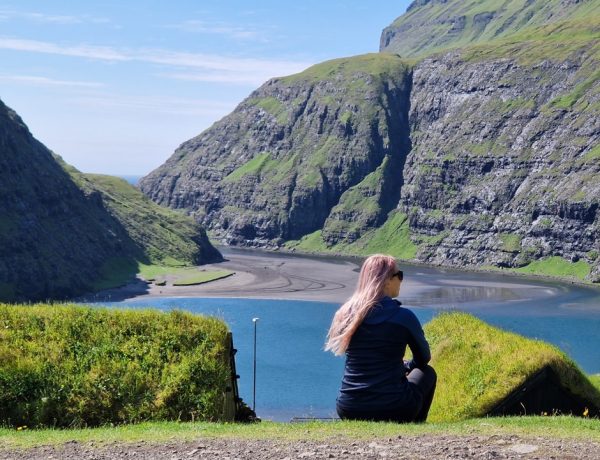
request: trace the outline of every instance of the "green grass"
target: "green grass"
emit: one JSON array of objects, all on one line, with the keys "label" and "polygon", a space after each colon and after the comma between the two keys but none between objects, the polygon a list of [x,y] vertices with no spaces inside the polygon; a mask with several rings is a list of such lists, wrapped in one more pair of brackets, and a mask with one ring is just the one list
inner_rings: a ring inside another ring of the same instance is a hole
[{"label": "green grass", "polygon": [[339,118],[340,122],[344,125],[346,125],[351,121],[353,113],[349,111],[345,111],[345,112],[341,114]]},{"label": "green grass", "polygon": [[196,285],[205,283],[216,280],[225,278],[230,276],[234,274],[234,272],[226,270],[221,270],[217,271],[206,271],[195,273],[185,277],[183,277],[172,283],[175,286],[181,286]]},{"label": "green grass", "polygon": [[54,429],[17,431],[13,429],[0,429],[0,441],[3,448],[10,449],[30,448],[43,445],[58,445],[70,442],[103,444],[120,443],[150,442],[154,443],[196,441],[203,438],[277,440],[292,442],[300,440],[325,441],[332,440],[367,440],[404,436],[427,436],[433,439],[438,435],[499,436],[519,435],[525,437],[541,437],[547,439],[570,439],[594,442],[600,442],[600,419],[584,419],[579,417],[549,416],[547,417],[513,417],[476,419],[447,423],[405,424],[348,421],[299,423],[299,424],[264,422],[257,424],[150,422],[123,426],[86,429],[58,430]]},{"label": "green grass", "polygon": [[192,267],[189,267],[182,264],[174,265],[155,265],[139,264],[138,271],[140,277],[147,281],[153,281],[158,278],[168,276],[176,277],[189,275],[192,270],[196,270]]},{"label": "green grass", "polygon": [[509,252],[517,252],[520,250],[522,237],[520,235],[512,234],[499,234],[499,237],[502,243],[502,250]]},{"label": "green grass", "polygon": [[[218,253],[209,243],[204,229],[191,218],[181,213],[157,205],[124,180],[113,176],[93,174],[86,174],[70,171],[71,176],[86,193],[100,193],[104,205],[132,239],[124,244],[134,246],[133,248],[126,247],[124,251],[129,252],[128,258],[144,264],[169,264],[173,259],[188,265],[196,265],[219,258]],[[108,261],[117,267],[122,264],[118,261]]]},{"label": "green grass", "polygon": [[163,261],[169,263],[168,265],[158,264],[147,264],[139,262],[137,263],[125,258],[116,258],[108,261],[101,269],[102,279],[93,284],[93,289],[97,291],[119,287],[135,279],[136,275],[148,282],[154,281],[160,283],[166,282],[166,278],[169,278],[174,286],[182,286],[200,284],[230,276],[233,272],[225,270],[209,270],[201,269],[195,266],[190,266],[184,262],[168,258]]},{"label": "green grass", "polygon": [[599,144],[595,146],[584,155],[583,159],[584,163],[589,163],[593,164],[599,160],[600,160],[600,144]]},{"label": "green grass", "polygon": [[366,256],[376,253],[384,253],[389,254],[401,260],[410,260],[415,258],[417,247],[410,239],[410,233],[406,214],[393,212],[385,223],[379,228],[367,231],[363,236],[353,243],[347,244],[341,243],[328,247],[323,238],[321,229],[305,236],[299,240],[287,241],[284,246],[288,249],[294,249],[311,253],[331,253],[341,255],[351,255]]},{"label": "green grass", "polygon": [[280,114],[282,110],[284,110],[283,104],[277,99],[273,97],[265,97],[265,98],[250,100],[255,105],[276,116]]},{"label": "green grass", "polygon": [[484,416],[502,400],[534,374],[546,366],[550,366],[557,374],[563,386],[567,388],[573,393],[593,402],[600,408],[600,393],[577,367],[573,361],[555,347],[541,341],[533,340],[495,328],[468,314],[462,313],[446,313],[438,316],[425,325],[424,329],[432,350],[432,366],[436,369],[438,376],[438,384],[428,420],[435,422],[448,422]]},{"label": "green grass", "polygon": [[260,174],[261,170],[270,162],[270,155],[267,151],[256,156],[237,168],[226,176],[224,179],[225,182],[234,182],[239,180],[243,177],[251,174],[256,175]]},{"label": "green grass", "polygon": [[582,260],[574,263],[557,256],[553,256],[532,262],[525,266],[514,270],[520,273],[568,278],[575,278],[579,280],[584,280],[590,274],[591,268],[589,264]]},{"label": "green grass", "polygon": [[288,249],[297,249],[302,251],[311,252],[320,252],[325,253],[329,251],[329,249],[325,243],[322,238],[322,232],[323,231],[319,230],[307,235],[306,235],[299,240],[292,240],[288,241],[283,245]]},{"label": "green grass", "polygon": [[387,155],[376,170],[366,175],[361,182],[345,191],[340,198],[338,204],[332,209],[323,229],[323,234],[327,235],[332,233],[342,236],[346,238],[338,239],[338,243],[342,245],[351,243],[376,224],[380,217],[386,214],[380,203],[385,172],[389,165],[389,159]]},{"label": "green grass", "polygon": [[315,65],[300,73],[281,78],[280,81],[285,84],[292,85],[302,81],[315,82],[342,78],[346,80],[356,78],[361,75],[371,75],[375,76],[392,75],[400,75],[408,69],[408,64],[398,56],[390,54],[371,53],[362,55],[345,58],[341,58],[327,61]]},{"label": "green grass", "polygon": [[550,102],[550,105],[556,108],[571,109],[585,94],[600,78],[600,70],[597,70],[592,76],[576,86],[570,93],[561,96],[557,98]]},{"label": "green grass", "polygon": [[406,260],[410,260],[415,258],[417,250],[417,246],[410,240],[410,232],[408,218],[405,214],[393,211],[387,221],[380,227],[371,233],[366,234],[358,241],[364,245],[360,252],[364,254],[383,253],[389,254],[399,259]]},{"label": "green grass", "polygon": [[160,265],[149,265],[139,264],[139,276],[147,281],[154,281],[155,283],[166,283],[168,277],[171,281],[173,286],[183,286],[200,284],[231,276],[234,272],[227,270],[213,270],[201,269],[197,267],[189,267],[181,264],[168,266]]},{"label": "green grass", "polygon": [[23,306],[0,304],[0,425],[16,427],[26,425],[31,427],[44,426],[75,427],[153,420],[219,420],[225,417],[225,394],[230,381],[227,327],[221,320],[179,311],[167,313],[149,310],[121,310],[73,305],[41,305]]},{"label": "green grass", "polygon": [[260,98],[253,98],[248,100],[247,103],[254,106],[258,107],[273,115],[279,124],[283,125],[287,123],[289,119],[290,113],[289,107],[288,107],[275,97],[262,97]]},{"label": "green grass", "polygon": [[[456,0],[442,3],[430,2],[400,17],[393,23],[393,27],[402,27],[411,24],[413,28],[399,36],[403,39],[394,41],[393,50],[403,56],[417,56],[422,57],[459,48],[467,49],[473,52],[479,47],[479,54],[493,55],[497,57],[514,57],[527,59],[524,48],[530,48],[529,53],[537,54],[534,48],[543,47],[547,58],[551,58],[557,55],[565,55],[577,49],[586,49],[586,44],[598,38],[596,24],[598,20],[598,6],[594,1],[582,2],[578,5],[566,7],[557,0],[550,0],[524,5],[523,0]],[[495,15],[484,29],[480,29],[474,21],[475,15],[489,11]],[[455,33],[449,33],[452,24],[446,18],[464,16],[466,20],[464,29]],[[513,54],[507,52],[511,49]]]}]

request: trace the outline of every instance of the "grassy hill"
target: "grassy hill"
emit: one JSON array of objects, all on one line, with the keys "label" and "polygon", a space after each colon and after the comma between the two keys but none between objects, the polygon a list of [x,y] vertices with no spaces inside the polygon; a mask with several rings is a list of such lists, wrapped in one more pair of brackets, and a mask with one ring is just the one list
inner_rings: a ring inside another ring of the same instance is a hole
[{"label": "grassy hill", "polygon": [[233,395],[225,390],[231,380],[228,329],[221,320],[178,311],[167,313],[149,310],[121,310],[85,307],[80,305],[8,305],[0,304],[0,425],[8,426],[82,427],[156,420],[225,420],[227,395],[233,405]]},{"label": "grassy hill", "polygon": [[596,32],[595,21],[589,21],[600,13],[600,2],[593,0],[582,1],[542,0],[529,1],[515,0],[500,1],[494,0],[452,0],[448,1],[432,0],[417,0],[412,3],[405,14],[398,18],[382,32],[380,47],[381,51],[397,53],[404,57],[421,57],[443,51],[504,40],[523,41],[524,33],[537,34],[541,31],[554,28],[555,37],[546,35],[551,41],[572,38],[565,29],[573,28],[580,37],[583,30],[590,34]]},{"label": "grassy hill", "polygon": [[183,265],[191,265],[219,260],[221,256],[210,244],[203,230],[189,218],[171,211],[165,211],[145,198],[135,189],[119,179],[102,176],[86,176],[61,162],[42,144],[34,138],[21,118],[0,101],[0,301],[31,301],[43,299],[62,299],[92,290],[121,284],[138,271],[138,264],[169,263]]}]

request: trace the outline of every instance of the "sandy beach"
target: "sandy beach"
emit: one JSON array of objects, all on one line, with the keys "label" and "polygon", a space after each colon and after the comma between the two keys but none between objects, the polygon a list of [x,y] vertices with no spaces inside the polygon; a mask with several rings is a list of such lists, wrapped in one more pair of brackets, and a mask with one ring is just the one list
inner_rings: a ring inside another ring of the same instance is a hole
[{"label": "sandy beach", "polygon": [[[220,248],[226,260],[220,263],[204,265],[199,269],[208,270],[228,270],[233,272],[232,276],[202,284],[186,286],[173,286],[169,279],[164,287],[138,280],[120,288],[112,289],[89,295],[75,300],[84,302],[107,301],[120,301],[133,298],[146,299],[165,297],[259,298],[317,301],[341,303],[351,296],[357,281],[361,259],[311,256],[233,248]],[[401,299],[413,305],[445,306],[447,302],[461,303],[480,298],[497,299],[508,301],[524,298],[546,298],[557,294],[556,288],[529,280],[498,276],[491,277],[484,274],[475,275],[464,272],[401,264],[406,276],[402,284]]]},{"label": "sandy beach", "polygon": [[187,286],[173,286],[169,281],[164,287],[138,280],[124,287],[103,291],[77,300],[85,301],[117,301],[133,298],[176,297],[233,297],[308,300],[334,302],[340,302],[350,296],[357,280],[360,260],[352,261],[346,259],[334,260],[315,257],[311,258],[289,254],[271,253],[233,249],[222,251],[226,260],[220,263],[204,265],[200,268],[207,270],[228,270],[234,272],[232,276],[202,284]]}]

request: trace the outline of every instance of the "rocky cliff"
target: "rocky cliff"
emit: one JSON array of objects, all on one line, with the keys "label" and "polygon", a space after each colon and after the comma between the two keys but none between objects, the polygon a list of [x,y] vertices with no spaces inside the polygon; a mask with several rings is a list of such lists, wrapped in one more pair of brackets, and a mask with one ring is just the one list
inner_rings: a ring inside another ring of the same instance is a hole
[{"label": "rocky cliff", "polygon": [[584,53],[567,61],[526,63],[507,58],[470,61],[457,52],[422,61],[414,70],[410,117],[412,148],[407,160],[401,197],[398,210],[408,216],[412,241],[420,245],[415,257],[423,261],[464,266],[487,265],[505,267],[520,267],[540,258],[557,255],[571,262],[581,261],[593,268],[590,279],[599,280],[598,255],[600,251],[600,220],[598,210],[600,199],[600,85],[590,55]]},{"label": "rocky cliff", "polygon": [[[93,289],[95,283],[110,275],[109,271],[126,266],[135,268],[136,261],[153,262],[169,256],[190,263],[221,257],[208,242],[202,230],[196,224],[177,215],[171,219],[181,225],[171,235],[169,246],[157,237],[134,231],[135,213],[144,208],[152,210],[154,220],[169,223],[161,214],[158,206],[141,196],[137,197],[133,188],[122,181],[119,187],[112,187],[92,176],[86,176],[58,162],[47,148],[33,137],[19,116],[0,101],[0,301],[29,301],[65,298]],[[200,244],[191,241],[190,229],[195,229],[194,237]],[[151,222],[137,223],[151,229]]]},{"label": "rocky cliff", "polygon": [[390,43],[407,43],[409,54],[423,56],[407,62],[388,52],[320,64],[300,75],[269,81],[227,117],[199,136],[184,144],[167,163],[142,181],[142,190],[158,202],[191,211],[226,243],[265,246],[285,244],[307,250],[352,253],[389,252],[403,258],[456,266],[508,267],[547,273],[567,274],[600,282],[599,234],[600,170],[600,1],[504,2],[487,24],[497,31],[509,13],[518,15],[505,28],[490,41],[483,32],[476,41],[463,35],[416,50],[408,32],[435,9],[451,14],[467,9],[466,24],[472,24],[474,11],[491,11],[499,2],[417,1],[412,5]]},{"label": "rocky cliff", "polygon": [[[397,56],[372,54],[349,59],[340,59],[317,65],[300,74],[270,81],[254,92],[231,114],[197,137],[183,144],[165,164],[140,181],[140,189],[159,204],[192,210],[195,217],[226,243],[263,246],[276,245],[321,229],[330,215],[357,223],[355,231],[382,223],[397,203],[400,189],[383,178],[400,176],[407,153],[410,148],[407,129],[408,97],[410,90],[410,70]],[[359,194],[369,193],[374,205],[368,208],[354,208],[350,202],[346,207],[341,195],[352,187]],[[332,239],[339,238],[337,226],[326,226]],[[361,185],[364,180],[383,183],[374,188]]]}]

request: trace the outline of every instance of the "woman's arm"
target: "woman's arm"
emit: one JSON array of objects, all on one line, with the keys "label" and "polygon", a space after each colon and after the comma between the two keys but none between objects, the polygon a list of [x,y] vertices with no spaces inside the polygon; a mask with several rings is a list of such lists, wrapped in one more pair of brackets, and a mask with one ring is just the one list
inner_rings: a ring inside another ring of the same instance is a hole
[{"label": "woman's arm", "polygon": [[408,345],[413,355],[412,360],[408,362],[408,370],[424,367],[431,359],[431,354],[429,345],[425,337],[424,332],[416,315],[408,310],[405,310],[410,314],[407,314],[407,327],[409,331]]}]

